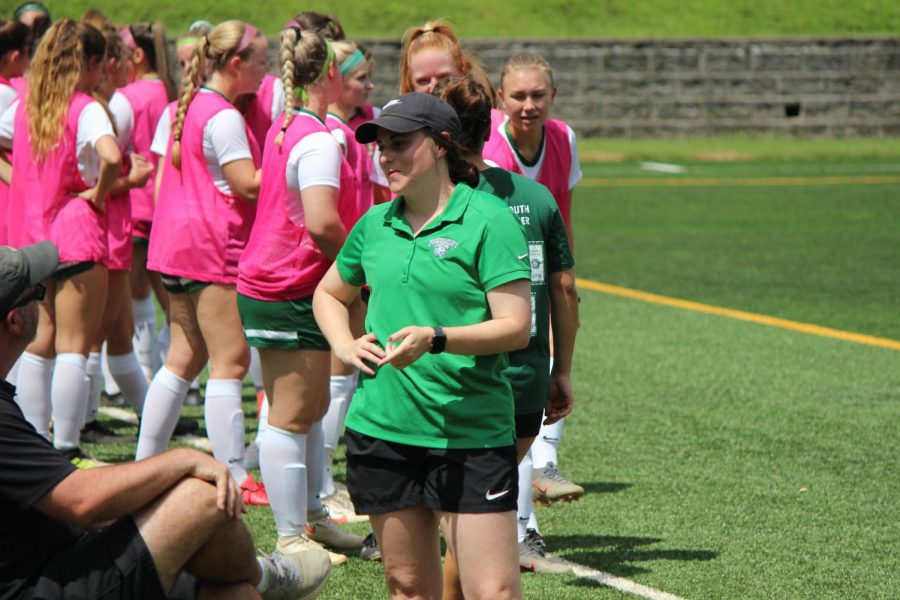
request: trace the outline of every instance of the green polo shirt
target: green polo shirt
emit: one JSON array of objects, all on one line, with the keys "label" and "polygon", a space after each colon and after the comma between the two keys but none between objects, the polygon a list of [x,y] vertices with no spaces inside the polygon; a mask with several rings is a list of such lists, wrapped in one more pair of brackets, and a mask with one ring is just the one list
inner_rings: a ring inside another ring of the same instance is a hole
[{"label": "green polo shirt", "polygon": [[531,272],[532,310],[532,324],[531,339],[527,348],[509,353],[509,365],[503,374],[509,379],[514,393],[516,414],[532,414],[545,408],[549,395],[550,311],[548,275],[573,268],[574,264],[565,227],[555,200],[546,187],[524,176],[498,168],[490,168],[481,172],[481,179],[477,188],[502,199],[519,221],[528,241]]},{"label": "green polo shirt", "polygon": [[[458,183],[441,215],[414,236],[403,214],[403,198],[371,208],[352,229],[337,259],[337,269],[345,281],[357,287],[367,283],[371,289],[366,320],[366,331],[374,333],[383,347],[389,335],[406,326],[461,326],[481,323],[491,318],[486,292],[511,281],[530,278],[527,246],[522,229],[506,205],[495,197]],[[477,356],[445,353],[425,355],[401,371],[389,365],[377,369],[374,377],[362,374],[345,422],[350,429],[376,438],[416,446],[436,448],[483,448],[508,446],[514,443],[514,409],[510,383],[501,374],[507,363],[506,353]]]}]

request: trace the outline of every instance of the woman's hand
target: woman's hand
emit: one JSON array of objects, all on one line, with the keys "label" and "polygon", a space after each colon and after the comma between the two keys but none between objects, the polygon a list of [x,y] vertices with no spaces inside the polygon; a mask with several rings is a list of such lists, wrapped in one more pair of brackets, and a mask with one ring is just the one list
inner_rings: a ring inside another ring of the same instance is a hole
[{"label": "woman's hand", "polygon": [[127,178],[129,188],[140,188],[144,187],[152,174],[154,170],[154,166],[141,155],[137,153],[130,154],[131,162],[131,166]]},{"label": "woman's hand", "polygon": [[416,361],[426,352],[430,349],[434,333],[433,327],[407,326],[389,336],[385,355],[378,363],[378,367],[391,363],[396,369],[402,369]]},{"label": "woman's hand", "polygon": [[378,345],[376,337],[374,333],[369,333],[340,348],[335,349],[336,356],[344,363],[348,365],[352,365],[368,375],[374,375],[374,370],[365,363],[371,363],[380,366],[385,356],[385,351]]},{"label": "woman's hand", "polygon": [[545,408],[545,418],[543,422],[544,425],[552,425],[572,412],[574,400],[574,395],[571,380],[568,374],[556,374],[551,376],[550,381],[549,396],[548,403]]},{"label": "woman's hand", "polygon": [[93,209],[101,214],[105,212],[105,199],[99,199],[97,194],[98,190],[96,186],[80,192],[77,196],[85,200],[92,205]]}]

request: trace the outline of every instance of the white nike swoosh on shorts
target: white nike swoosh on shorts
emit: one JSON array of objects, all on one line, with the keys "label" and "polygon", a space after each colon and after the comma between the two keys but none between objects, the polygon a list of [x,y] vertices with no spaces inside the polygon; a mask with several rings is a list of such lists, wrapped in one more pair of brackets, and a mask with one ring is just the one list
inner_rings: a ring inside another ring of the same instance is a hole
[{"label": "white nike swoosh on shorts", "polygon": [[510,490],[506,490],[496,493],[492,493],[488,491],[485,496],[488,501],[491,501],[499,498],[509,493]]},{"label": "white nike swoosh on shorts", "polygon": [[520,256],[517,256],[517,259],[521,260],[527,257],[528,255],[527,253]]}]

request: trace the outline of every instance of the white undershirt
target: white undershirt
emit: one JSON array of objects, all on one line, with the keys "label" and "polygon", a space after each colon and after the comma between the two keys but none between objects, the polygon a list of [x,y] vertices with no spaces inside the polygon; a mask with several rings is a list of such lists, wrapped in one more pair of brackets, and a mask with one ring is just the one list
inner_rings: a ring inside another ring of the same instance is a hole
[{"label": "white undershirt", "polygon": [[0,115],[4,112],[16,98],[18,95],[14,87],[4,84],[0,84]]},{"label": "white undershirt", "polygon": [[124,95],[117,91],[113,95],[109,103],[110,111],[113,115],[118,136],[118,141],[119,147],[122,152],[131,152],[133,148],[134,112],[130,103]]},{"label": "white undershirt", "polygon": [[167,153],[169,136],[171,131],[170,113],[168,106],[161,114],[156,126],[150,149],[153,153],[160,157],[164,157]]},{"label": "white undershirt", "polygon": [[[222,172],[222,166],[237,160],[252,159],[249,142],[246,133],[246,121],[236,108],[226,108],[215,114],[203,128],[203,152],[208,170],[215,186],[225,194],[231,195],[231,189]],[[170,132],[169,111],[167,108],[162,114],[158,123],[150,150],[161,157],[166,156]],[[217,93],[202,88],[197,94]]]},{"label": "white undershirt", "polygon": [[[78,170],[85,182],[90,186],[95,185],[99,174],[100,159],[95,149],[96,143],[104,136],[108,135],[115,138],[115,134],[107,112],[99,102],[93,101],[85,106],[78,118],[76,137],[76,153]],[[15,112],[20,100],[16,99],[0,117],[0,145],[11,149],[15,125]]]},{"label": "white undershirt", "polygon": [[[513,156],[522,172],[525,176],[536,181],[545,157],[545,148],[542,148],[538,161],[532,166],[525,165],[520,159],[506,134],[506,126],[509,119],[506,117],[494,133],[500,136],[509,146],[512,152]],[[580,162],[578,156],[576,138],[574,131],[568,125],[566,126],[571,155],[571,162],[568,183],[570,191],[582,179],[583,175],[580,166]]]},{"label": "white undershirt", "polygon": [[[300,192],[309,187],[317,185],[340,188],[340,172],[342,161],[341,149],[336,140],[329,132],[321,131],[306,136],[291,149],[286,166],[285,179],[288,190],[287,209],[290,220],[298,226],[305,221]],[[296,113],[294,119],[304,118],[317,119],[312,114]]]},{"label": "white undershirt", "polygon": [[271,108],[271,120],[273,121],[284,111],[284,95],[282,83],[280,79],[276,79],[273,83],[273,94]]}]

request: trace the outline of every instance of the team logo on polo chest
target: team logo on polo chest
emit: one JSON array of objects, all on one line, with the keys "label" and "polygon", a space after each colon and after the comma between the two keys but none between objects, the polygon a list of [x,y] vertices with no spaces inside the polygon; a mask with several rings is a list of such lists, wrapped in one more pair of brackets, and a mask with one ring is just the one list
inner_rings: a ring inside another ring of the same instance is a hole
[{"label": "team logo on polo chest", "polygon": [[429,246],[431,246],[435,257],[439,259],[444,259],[450,250],[459,246],[459,244],[454,240],[447,238],[436,238],[429,241]]}]

